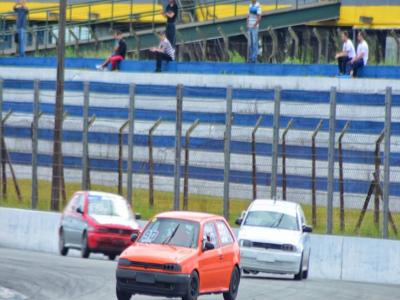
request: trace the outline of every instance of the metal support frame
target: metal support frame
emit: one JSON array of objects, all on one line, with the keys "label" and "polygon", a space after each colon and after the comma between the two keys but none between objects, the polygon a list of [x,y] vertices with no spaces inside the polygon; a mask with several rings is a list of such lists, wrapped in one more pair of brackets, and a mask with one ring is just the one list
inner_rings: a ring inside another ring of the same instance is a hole
[{"label": "metal support frame", "polygon": [[133,191],[133,158],[134,138],[134,134],[135,112],[135,102],[136,84],[131,83],[129,87],[129,98],[128,121],[128,146],[127,169],[127,199],[129,203],[133,206],[134,202]]},{"label": "metal support frame", "polygon": [[276,199],[277,193],[277,181],[278,161],[279,139],[280,119],[280,115],[281,93],[281,86],[276,86],[274,93],[274,104],[273,127],[273,133],[272,156],[271,179],[271,189],[270,193],[271,199]]},{"label": "metal support frame", "polygon": [[270,34],[272,42],[272,46],[271,55],[270,55],[268,60],[271,62],[275,63],[277,62],[278,44],[278,38],[276,33],[275,30],[270,27],[268,29],[268,33]]},{"label": "metal support frame", "polygon": [[316,138],[323,124],[323,120],[321,119],[314,131],[312,135],[311,142],[311,158],[312,162],[311,177],[312,201],[312,225],[315,227],[317,224],[317,213],[316,192],[316,160],[317,156],[316,151]]},{"label": "metal support frame", "polygon": [[260,126],[263,121],[263,116],[260,116],[257,121],[252,131],[252,136],[251,134],[252,142],[252,146],[251,150],[252,158],[252,176],[253,194],[253,200],[257,199],[257,168],[256,159],[257,155],[256,148],[256,133]]},{"label": "metal support frame", "polygon": [[226,220],[230,219],[229,218],[230,205],[229,201],[230,193],[229,186],[230,188],[230,160],[231,150],[230,152],[231,146],[231,135],[233,119],[232,114],[233,90],[233,86],[228,86],[226,92],[226,113],[225,122],[224,145],[224,177],[223,200],[223,214]]},{"label": "metal support frame", "polygon": [[[383,130],[377,139],[375,143],[374,158],[374,165],[376,177],[375,184],[380,185],[380,176],[381,158],[381,154],[380,147],[382,142],[384,138],[384,130]],[[379,193],[377,189],[375,189],[374,202],[374,224],[379,231],[379,223],[380,215],[379,217],[380,212]]]},{"label": "metal support frame", "polygon": [[198,118],[187,130],[185,134],[185,152],[184,173],[184,181],[183,202],[183,210],[188,210],[188,202],[189,182],[189,156],[190,140],[190,136],[191,134],[199,124],[200,122]]},{"label": "metal support frame", "polygon": [[329,138],[328,157],[327,192],[327,234],[332,234],[333,230],[333,208],[334,186],[334,173],[335,151],[335,140],[336,118],[336,102],[337,92],[336,87],[332,87],[330,93],[330,108],[329,131]]},{"label": "metal support frame", "polygon": [[384,174],[383,193],[382,197],[383,203],[383,238],[388,238],[389,234],[388,230],[389,216],[389,207],[390,185],[390,160],[391,138],[392,114],[392,90],[391,86],[386,88],[385,103],[385,125],[384,129],[385,137],[384,160]]},{"label": "metal support frame", "polygon": [[217,30],[220,34],[222,38],[224,45],[224,50],[223,57],[224,61],[229,61],[229,39],[225,32],[224,31],[222,27],[218,26],[217,29]]},{"label": "metal support frame", "polygon": [[395,40],[396,46],[396,64],[399,65],[400,63],[400,35],[396,33],[395,29],[390,31],[390,36]]},{"label": "metal support frame", "polygon": [[283,200],[287,200],[286,192],[287,188],[287,183],[286,164],[286,137],[289,131],[293,124],[293,119],[291,119],[287,125],[287,126],[283,132],[282,135],[282,146],[281,144],[282,152],[282,198]]},{"label": "metal support frame", "polygon": [[295,31],[294,31],[292,27],[288,27],[288,31],[292,40],[294,44],[293,57],[294,58],[298,59],[299,57],[299,47],[300,41],[298,36]]},{"label": "metal support frame", "polygon": [[338,152],[339,174],[339,180],[340,202],[340,231],[344,233],[345,227],[345,218],[344,199],[344,187],[343,156],[343,152],[342,141],[345,134],[348,129],[350,124],[348,120],[340,133],[338,140]]},{"label": "metal support frame", "polygon": [[317,40],[318,45],[317,52],[317,63],[319,64],[321,62],[322,50],[322,43],[323,43],[321,35],[319,31],[315,26],[312,31]]},{"label": "metal support frame", "polygon": [[153,148],[153,135],[154,131],[158,128],[162,121],[160,117],[153,125],[149,130],[148,135],[148,141],[149,161],[149,207],[152,208],[154,207],[154,169]]},{"label": "metal support frame", "polygon": [[122,196],[123,194],[123,143],[123,132],[128,125],[130,120],[126,120],[121,126],[118,131],[118,194]]},{"label": "metal support frame", "polygon": [[173,206],[174,210],[179,210],[180,206],[180,190],[181,168],[181,151],[182,125],[183,103],[183,84],[178,84],[176,91],[176,100],[177,98],[176,107],[176,121],[175,144],[175,153],[174,176],[174,201]]}]

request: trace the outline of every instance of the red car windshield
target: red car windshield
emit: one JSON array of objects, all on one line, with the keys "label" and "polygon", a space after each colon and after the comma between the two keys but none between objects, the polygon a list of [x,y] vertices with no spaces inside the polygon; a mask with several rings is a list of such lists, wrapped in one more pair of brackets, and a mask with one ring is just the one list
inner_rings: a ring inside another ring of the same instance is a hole
[{"label": "red car windshield", "polygon": [[117,217],[125,219],[133,219],[133,214],[126,200],[121,197],[116,197],[114,198],[109,196],[95,195],[88,195],[88,214],[91,216],[104,216]]},{"label": "red car windshield", "polygon": [[199,228],[199,224],[196,222],[182,220],[169,218],[157,218],[152,220],[150,224],[146,228],[141,237],[139,241],[140,243],[157,244],[165,244],[189,248],[197,248],[198,244]]}]

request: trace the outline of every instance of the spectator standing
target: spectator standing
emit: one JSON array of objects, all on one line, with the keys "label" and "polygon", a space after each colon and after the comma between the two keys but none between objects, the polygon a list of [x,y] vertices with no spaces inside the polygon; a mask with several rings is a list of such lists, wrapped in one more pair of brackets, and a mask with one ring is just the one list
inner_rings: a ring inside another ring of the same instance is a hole
[{"label": "spectator standing", "polygon": [[255,0],[252,0],[250,5],[249,6],[249,12],[247,20],[247,24],[249,41],[249,53],[248,62],[252,63],[256,63],[258,54],[258,38],[259,24],[261,20],[261,14],[262,12],[260,3]]},{"label": "spectator standing", "polygon": [[155,54],[156,62],[156,68],[155,72],[161,72],[161,68],[162,62],[163,60],[169,62],[175,60],[175,51],[171,44],[168,40],[165,32],[163,32],[159,34],[159,36],[160,42],[158,47],[154,47],[150,49],[151,52]]},{"label": "spectator standing", "polygon": [[124,39],[123,40],[123,35],[121,31],[117,30],[114,34],[114,37],[116,41],[116,46],[115,44],[114,52],[110,57],[106,59],[104,63],[95,67],[99,70],[104,70],[111,62],[112,70],[112,71],[116,70],[119,62],[120,62],[125,59],[127,50],[127,45]]},{"label": "spectator standing", "polygon": [[347,66],[349,63],[356,55],[354,46],[352,42],[349,38],[349,36],[348,32],[342,32],[341,37],[343,44],[342,51],[336,54],[336,59],[338,60],[339,74],[342,75],[347,74]]},{"label": "spectator standing", "polygon": [[365,34],[361,31],[360,31],[357,36],[358,42],[357,50],[357,54],[351,61],[351,67],[350,76],[354,77],[358,77],[360,71],[363,67],[367,65],[369,53],[369,48],[367,43],[365,40]]},{"label": "spectator standing", "polygon": [[166,36],[173,48],[175,48],[176,38],[176,28],[175,26],[176,20],[178,13],[178,7],[175,1],[176,0],[168,0],[168,3],[165,9],[165,10],[164,14],[167,19],[166,30]]},{"label": "spectator standing", "polygon": [[14,11],[16,15],[17,39],[18,45],[18,53],[20,57],[25,57],[26,37],[27,18],[29,11],[25,0],[18,0],[14,6]]}]

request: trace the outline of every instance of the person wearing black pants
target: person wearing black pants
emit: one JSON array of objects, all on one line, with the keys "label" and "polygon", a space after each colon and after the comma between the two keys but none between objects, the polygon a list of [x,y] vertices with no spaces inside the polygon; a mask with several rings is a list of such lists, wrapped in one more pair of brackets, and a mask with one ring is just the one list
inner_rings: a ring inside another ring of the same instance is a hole
[{"label": "person wearing black pants", "polygon": [[364,32],[360,31],[357,36],[358,41],[357,52],[355,57],[351,60],[350,65],[351,67],[350,76],[355,77],[359,77],[361,69],[362,69],[367,65],[369,54],[369,47],[366,41],[365,40],[365,36]]},{"label": "person wearing black pants", "polygon": [[150,49],[151,52],[155,54],[156,64],[156,68],[155,72],[161,72],[162,61],[166,61],[169,62],[174,60],[175,58],[175,51],[171,44],[168,40],[165,32],[163,32],[159,34],[160,43],[158,47],[154,47]]},{"label": "person wearing black pants", "polygon": [[343,44],[342,51],[336,54],[336,58],[338,61],[339,75],[342,75],[347,74],[347,66],[351,60],[355,57],[355,50],[354,46],[352,42],[349,38],[348,32],[342,32],[341,37]]},{"label": "person wearing black pants", "polygon": [[176,31],[175,24],[178,13],[178,7],[175,1],[176,0],[168,0],[168,3],[165,9],[165,13],[164,14],[167,19],[166,32],[166,36],[172,47],[175,48],[176,38]]}]

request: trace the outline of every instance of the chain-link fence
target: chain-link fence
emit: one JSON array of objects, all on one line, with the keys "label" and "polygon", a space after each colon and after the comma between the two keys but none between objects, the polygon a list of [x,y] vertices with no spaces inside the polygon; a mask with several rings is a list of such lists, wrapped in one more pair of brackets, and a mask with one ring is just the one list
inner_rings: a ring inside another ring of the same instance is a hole
[{"label": "chain-link fence", "polygon": [[108,83],[69,81],[65,83],[64,111],[62,135],[62,161],[60,165],[59,182],[60,203],[51,204],[51,186],[53,161],[54,111],[55,83],[50,81],[3,80],[0,87],[1,137],[1,205],[42,209],[62,209],[73,192],[80,189],[92,189],[124,194],[134,205],[134,209],[146,217],[163,210],[184,209],[224,214],[232,222],[253,199],[275,198],[302,203],[309,222],[319,232],[396,237],[400,222],[399,97],[388,88],[372,95],[342,91],[282,90],[265,90],[230,88],[112,84]]}]

